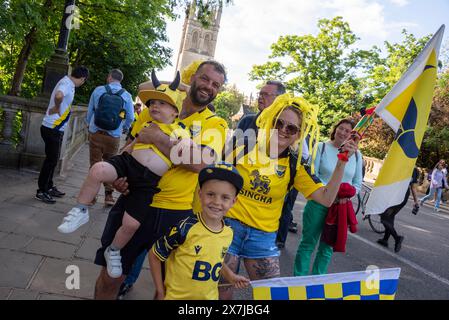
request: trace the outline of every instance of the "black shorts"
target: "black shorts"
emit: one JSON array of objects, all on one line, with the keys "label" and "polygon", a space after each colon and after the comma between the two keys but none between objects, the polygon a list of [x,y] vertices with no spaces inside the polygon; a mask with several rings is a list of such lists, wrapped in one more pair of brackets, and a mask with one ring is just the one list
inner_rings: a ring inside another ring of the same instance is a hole
[{"label": "black shorts", "polygon": [[148,206],[152,201],[154,195],[161,190],[157,186],[161,178],[146,167],[141,164],[128,153],[124,152],[123,154],[117,155],[112,157],[106,161],[114,167],[119,178],[123,177],[127,177],[128,187],[130,193],[123,198],[124,206],[126,212],[140,223],[144,221]]},{"label": "black shorts", "polygon": [[[192,210],[172,210],[160,209],[146,206],[145,214],[145,218],[136,232],[124,248],[120,250],[123,273],[126,276],[131,270],[135,259],[145,250],[151,249],[152,245],[172,227],[184,219],[195,215]],[[110,211],[103,233],[101,240],[102,247],[97,250],[95,264],[102,266],[106,266],[106,262],[104,256],[104,251],[112,242],[117,231],[121,226],[124,213],[124,197],[120,196],[113,208]]]}]

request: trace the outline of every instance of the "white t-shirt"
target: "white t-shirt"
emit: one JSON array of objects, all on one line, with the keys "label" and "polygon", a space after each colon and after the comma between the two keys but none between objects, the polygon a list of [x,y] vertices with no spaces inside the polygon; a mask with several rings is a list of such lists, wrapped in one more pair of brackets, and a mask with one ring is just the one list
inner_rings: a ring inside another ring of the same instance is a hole
[{"label": "white t-shirt", "polygon": [[[75,92],[75,85],[71,79],[67,76],[64,76],[56,85],[52,92],[48,107],[45,115],[43,119],[42,125],[49,128],[58,130],[63,132],[67,124],[70,117],[71,105],[73,101]],[[54,107],[55,103],[54,98],[57,91],[61,91],[64,95],[63,101],[62,101],[60,109],[60,114],[56,113],[49,115],[49,109]]]}]

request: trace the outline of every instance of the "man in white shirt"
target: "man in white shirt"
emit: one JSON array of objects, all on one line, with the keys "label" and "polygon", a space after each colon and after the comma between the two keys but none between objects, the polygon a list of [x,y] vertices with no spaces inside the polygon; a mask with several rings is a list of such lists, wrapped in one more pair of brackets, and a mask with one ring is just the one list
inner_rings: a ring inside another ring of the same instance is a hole
[{"label": "man in white shirt", "polygon": [[65,76],[58,82],[53,90],[46,113],[43,119],[40,131],[45,144],[45,152],[46,156],[38,180],[38,189],[35,198],[46,203],[52,204],[56,202],[53,197],[61,197],[66,195],[54,186],[53,179],[54,171],[58,161],[65,128],[69,120],[71,111],[71,106],[74,98],[75,88],[84,84],[88,77],[89,73],[88,68],[81,66],[74,69],[70,76]]}]

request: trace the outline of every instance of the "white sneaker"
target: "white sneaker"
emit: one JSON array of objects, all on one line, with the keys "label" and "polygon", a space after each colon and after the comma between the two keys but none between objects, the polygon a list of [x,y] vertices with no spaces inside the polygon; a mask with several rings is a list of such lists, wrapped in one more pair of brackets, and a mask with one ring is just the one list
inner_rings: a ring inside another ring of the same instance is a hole
[{"label": "white sneaker", "polygon": [[122,268],[120,250],[114,251],[116,250],[111,250],[108,246],[104,252],[104,256],[106,261],[107,267],[107,271],[108,275],[112,278],[119,278],[122,274]]},{"label": "white sneaker", "polygon": [[438,208],[435,208],[434,211],[436,212],[440,212],[442,210]]},{"label": "white sneaker", "polygon": [[64,218],[62,224],[57,228],[59,232],[64,233],[71,233],[78,229],[81,226],[85,224],[89,221],[89,215],[88,210],[84,211],[76,207],[73,207],[67,214]]}]

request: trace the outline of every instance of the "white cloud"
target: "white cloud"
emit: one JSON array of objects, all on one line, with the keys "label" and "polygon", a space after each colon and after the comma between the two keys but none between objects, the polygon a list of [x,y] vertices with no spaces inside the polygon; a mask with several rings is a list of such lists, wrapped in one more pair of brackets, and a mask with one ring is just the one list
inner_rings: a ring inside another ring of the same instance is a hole
[{"label": "white cloud", "polygon": [[408,5],[409,3],[409,1],[407,0],[390,0],[391,3],[399,7],[403,7]]}]

